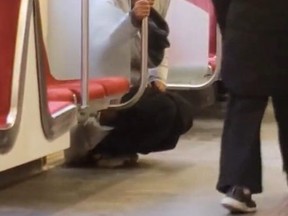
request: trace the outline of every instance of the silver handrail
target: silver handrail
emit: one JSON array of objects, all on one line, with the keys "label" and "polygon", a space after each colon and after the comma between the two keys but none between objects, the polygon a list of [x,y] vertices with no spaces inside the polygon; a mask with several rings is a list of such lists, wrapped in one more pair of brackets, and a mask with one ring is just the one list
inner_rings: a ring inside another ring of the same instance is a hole
[{"label": "silver handrail", "polygon": [[88,106],[89,100],[88,91],[89,93],[89,0],[82,0],[81,3],[81,94],[82,98],[81,105],[82,108],[86,108]]},{"label": "silver handrail", "polygon": [[199,84],[181,84],[169,83],[167,84],[167,88],[171,90],[199,90],[204,89],[208,87],[214,83],[218,78],[219,73],[217,69],[214,73],[209,65],[208,69],[208,72],[211,73],[213,73],[212,77],[210,77],[210,79],[203,83]]},{"label": "silver handrail", "polygon": [[114,105],[110,105],[108,109],[118,109],[116,110],[126,109],[132,106],[139,101],[139,100],[143,94],[147,86],[148,80],[148,18],[146,17],[142,22],[141,41],[141,80],[139,88],[135,95],[129,100],[126,102]]}]

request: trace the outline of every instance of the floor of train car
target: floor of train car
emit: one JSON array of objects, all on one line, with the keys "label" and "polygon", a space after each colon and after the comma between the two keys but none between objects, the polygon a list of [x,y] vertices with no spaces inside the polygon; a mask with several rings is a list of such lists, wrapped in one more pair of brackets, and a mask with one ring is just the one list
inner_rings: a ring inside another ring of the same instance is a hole
[{"label": "floor of train car", "polygon": [[[219,106],[206,112],[196,119],[194,128],[182,138],[176,150],[169,152],[141,156],[139,167],[131,169],[105,170],[93,169],[72,169],[56,168],[44,174],[0,191],[0,215],[9,216],[61,216],[65,215],[74,216],[177,216],[224,216],[229,214],[219,206],[219,200],[222,196],[214,190],[217,177],[218,169],[219,143],[222,124],[222,115]],[[262,135],[263,139],[264,179],[265,193],[255,197],[259,206],[259,212],[255,215],[264,216],[288,215],[288,191],[284,176],[281,171],[281,164],[277,141],[277,133],[271,109],[266,113]]]}]

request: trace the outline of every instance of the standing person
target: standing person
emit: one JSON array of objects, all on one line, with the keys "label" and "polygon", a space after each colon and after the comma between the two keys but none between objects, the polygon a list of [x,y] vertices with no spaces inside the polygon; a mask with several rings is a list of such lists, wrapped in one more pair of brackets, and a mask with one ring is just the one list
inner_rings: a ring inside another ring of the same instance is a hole
[{"label": "standing person", "polygon": [[[132,83],[134,87],[130,93],[124,97],[124,100],[132,96],[137,88],[137,81],[139,77],[141,68],[141,54],[140,45],[141,39],[139,35],[142,20],[148,16],[149,22],[149,43],[148,50],[150,74],[149,79],[149,84],[139,102],[132,107],[125,110],[117,111],[114,113],[110,111],[102,112],[101,124],[108,125],[114,128],[89,154],[96,160],[99,167],[116,167],[124,165],[128,163],[135,163],[138,159],[138,153],[144,154],[148,153],[174,149],[181,134],[185,133],[192,125],[192,118],[190,104],[184,99],[177,95],[166,92],[166,82],[168,70],[167,59],[165,54],[165,50],[170,45],[168,40],[169,28],[163,17],[165,17],[170,1],[138,0],[132,1],[132,10],[127,0],[107,0],[107,2],[118,8],[127,14],[124,20],[120,22],[111,35],[112,43],[114,47],[120,41],[124,41],[127,36],[132,35],[132,57],[131,61],[132,75]],[[123,29],[130,29],[135,33],[122,34]],[[156,9],[151,7],[155,4]]]},{"label": "standing person", "polygon": [[247,213],[256,211],[256,204],[252,199],[252,194],[262,193],[262,176],[260,144],[260,128],[265,109],[267,105],[268,97],[272,97],[275,114],[279,130],[279,140],[283,163],[283,169],[287,176],[288,166],[288,95],[287,91],[288,75],[287,61],[288,57],[288,15],[287,11],[288,1],[284,0],[273,1],[269,0],[213,0],[215,7],[219,25],[223,36],[222,78],[230,94],[222,139],[222,147],[220,165],[220,174],[217,189],[227,195],[222,201],[222,205],[233,212]]}]

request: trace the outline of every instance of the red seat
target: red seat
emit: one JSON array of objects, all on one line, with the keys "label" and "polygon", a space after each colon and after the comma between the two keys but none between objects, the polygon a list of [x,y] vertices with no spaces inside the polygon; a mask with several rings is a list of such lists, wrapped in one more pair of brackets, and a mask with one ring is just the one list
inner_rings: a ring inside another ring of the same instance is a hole
[{"label": "red seat", "polygon": [[[124,94],[128,92],[129,90],[129,82],[126,78],[122,77],[108,77],[106,78],[99,78],[90,80],[88,89],[89,91],[89,99],[91,100],[105,98],[105,96],[111,96],[115,95]],[[65,88],[70,89],[75,94],[79,103],[81,100],[81,81],[79,80],[67,80],[63,81],[57,80],[53,80],[53,82],[50,81],[48,85],[50,89],[51,88],[57,87],[58,88]]]},{"label": "red seat", "polygon": [[60,88],[56,88],[58,87],[52,88],[52,87],[47,89],[47,93],[48,101],[68,101],[72,103],[75,103],[76,98],[76,95],[68,89]]},{"label": "red seat", "polygon": [[[40,20],[39,21],[39,34],[38,41],[41,51],[42,64],[46,80],[48,98],[59,101],[64,98],[71,100],[71,97],[67,96],[67,89],[74,93],[77,99],[77,103],[81,103],[81,82],[79,79],[75,80],[59,80],[55,79],[51,73],[51,70],[49,66],[49,62],[43,38],[42,29]],[[121,77],[106,77],[108,78],[93,79],[89,81],[88,91],[89,91],[89,100],[102,99],[106,96],[111,96],[115,95],[116,96],[123,95],[129,91],[129,82],[127,78]],[[38,19],[41,19],[39,15]],[[55,90],[49,90],[50,88]],[[59,89],[65,89],[62,91]],[[54,89],[58,89],[58,91]]]},{"label": "red seat", "polygon": [[[71,96],[69,96],[69,91],[75,94],[77,100],[77,104],[81,102],[81,85],[80,80],[57,80],[52,76],[50,68],[47,54],[43,39],[44,38],[40,38],[40,41],[42,50],[43,58],[42,56],[43,66],[43,71],[46,77],[47,91],[47,95],[48,99],[57,100],[55,101],[60,101],[66,98],[69,101],[71,101]],[[97,84],[93,85],[89,85],[89,95],[90,99],[101,99],[105,97],[105,91],[102,85],[99,84],[95,85]],[[75,103],[74,99],[73,100]]]},{"label": "red seat", "polygon": [[[81,80],[57,80],[52,76],[45,47],[43,47],[44,53],[43,58],[44,56],[43,63],[47,81],[47,90],[48,98],[55,100],[60,100],[67,97],[67,90],[72,91],[75,95],[77,100],[77,104],[81,102]],[[105,78],[93,79],[89,81],[89,100],[102,99],[106,97],[104,96],[123,95],[129,91],[129,82],[127,78],[121,77],[109,77]],[[61,88],[64,91],[60,91]]]},{"label": "red seat", "polygon": [[[54,92],[54,96],[53,100],[60,100],[66,97],[67,98],[68,91],[73,93],[76,98],[76,102],[74,99],[74,102],[79,103],[81,102],[81,85],[79,80],[71,80],[67,81],[59,81],[52,83],[51,82],[48,86],[47,93],[50,94],[50,98],[52,97],[51,95],[55,90],[59,92],[55,93]],[[102,85],[95,83],[97,84],[90,85],[89,88],[89,98],[90,100],[101,99],[105,98],[105,91]],[[58,96],[58,99],[54,97]]]},{"label": "red seat", "polygon": [[[77,104],[81,102],[81,82],[79,79],[73,80],[58,80],[54,78],[52,74],[49,66],[49,62],[44,42],[43,37],[40,16],[39,17],[39,30],[38,41],[40,49],[42,62],[42,70],[45,75],[46,79],[47,91],[48,99],[59,101],[59,100],[66,99],[69,101],[72,99],[67,90],[69,90],[75,94],[77,100]],[[101,99],[105,98],[105,96],[116,96],[123,95],[129,91],[129,82],[127,78],[121,77],[106,77],[108,78],[93,79],[89,81],[88,91],[90,100]]]},{"label": "red seat", "polygon": [[48,108],[51,115],[55,114],[57,112],[62,110],[72,104],[70,103],[72,102],[66,101],[68,102],[62,101],[49,101],[48,104]]},{"label": "red seat", "polygon": [[210,17],[210,26],[209,45],[209,66],[211,66],[213,70],[213,72],[216,68],[216,59],[217,39],[217,22],[214,8],[213,4],[211,0],[186,0],[188,1],[202,9],[208,13]]},{"label": "red seat", "polygon": [[[81,101],[81,80],[58,80],[53,77],[50,69],[49,62],[43,38],[40,38],[40,42],[42,47],[43,61],[43,69],[46,77],[47,87],[47,94],[50,95],[48,98],[59,101],[63,98],[67,98],[70,100],[67,96],[67,89],[71,91],[75,94],[78,103],[82,102]],[[127,78],[121,77],[109,77],[105,78],[100,78],[90,80],[88,89],[89,91],[89,100],[102,99],[106,97],[104,96],[123,95],[129,91],[129,82]],[[59,89],[58,93],[55,89]],[[65,89],[61,92],[60,89]],[[50,88],[55,90],[49,90]]]},{"label": "red seat", "polygon": [[130,84],[128,79],[123,77],[110,77],[108,78],[100,78],[91,80],[91,85],[97,84],[97,83],[102,85],[104,87],[106,95],[110,96],[113,95],[117,95],[121,94],[126,93],[128,92],[130,88]]},{"label": "red seat", "polygon": [[4,1],[0,1],[0,2],[0,105],[1,103],[0,110],[0,124],[5,126],[8,113],[9,115],[11,97],[12,85],[13,69],[15,50],[17,34],[18,20],[21,0],[14,0]]}]

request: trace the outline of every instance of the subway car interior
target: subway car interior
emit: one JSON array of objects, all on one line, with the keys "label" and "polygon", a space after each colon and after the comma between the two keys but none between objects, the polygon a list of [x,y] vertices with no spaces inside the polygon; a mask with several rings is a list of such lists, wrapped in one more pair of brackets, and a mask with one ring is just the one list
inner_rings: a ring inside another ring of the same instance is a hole
[{"label": "subway car interior", "polygon": [[[106,113],[115,113],[124,111],[136,105],[142,97],[149,82],[148,76],[149,66],[149,20],[144,18],[137,34],[141,39],[139,45],[140,66],[136,90],[130,98],[123,100],[124,96],[133,89],[133,70],[130,64],[134,54],[131,48],[131,41],[122,39],[132,37],[131,29],[126,29],[112,35],[120,20],[124,19],[129,13],[123,13],[115,5],[121,5],[124,0],[0,0],[0,164],[0,216],[63,216],[99,216],[216,216],[229,215],[229,212],[220,206],[219,201],[223,195],[216,191],[220,155],[222,130],[228,97],[220,77],[221,57],[221,36],[212,2],[208,0],[155,0],[155,4],[159,2],[169,3],[165,19],[169,27],[169,37],[170,47],[165,50],[168,72],[166,91],[181,96],[190,103],[193,125],[190,130],[181,136],[175,148],[170,150],[138,155],[139,159],[136,164],[118,167],[98,167],[97,163],[81,164],[87,150],[98,145],[114,128],[101,122],[101,117]],[[281,158],[277,143],[277,131],[272,106],[268,105],[261,130],[262,145],[264,194],[255,196],[260,209],[255,215],[263,216],[288,215],[288,194],[286,178],[281,169]],[[117,37],[118,43],[113,42],[113,37]]]}]

